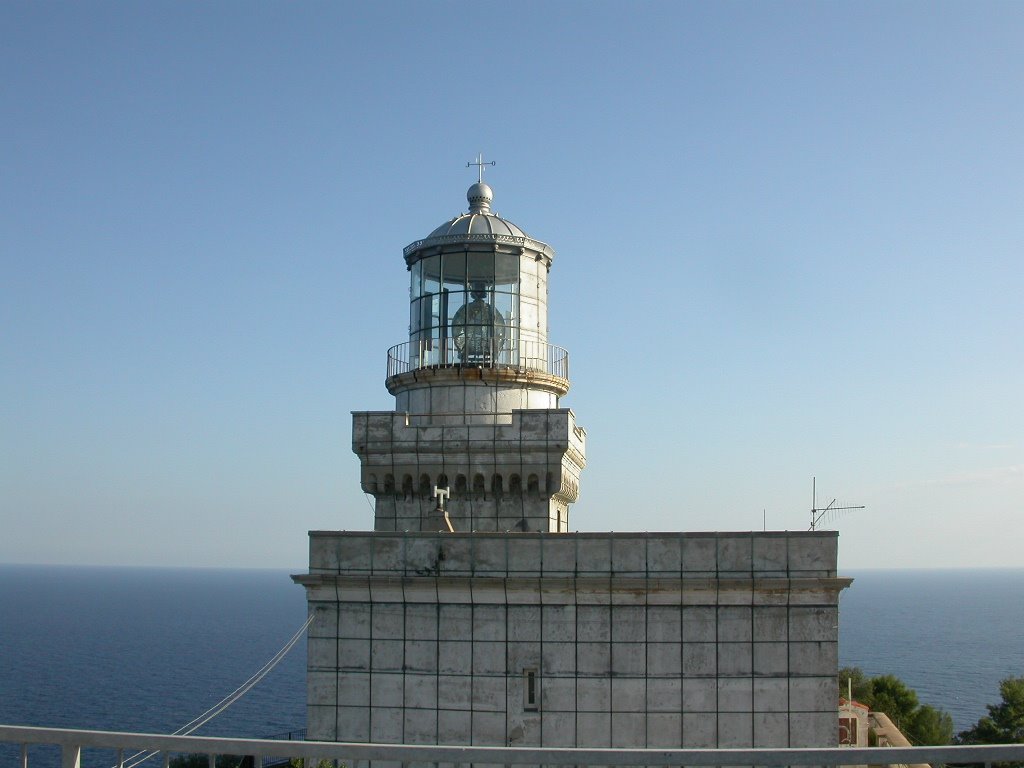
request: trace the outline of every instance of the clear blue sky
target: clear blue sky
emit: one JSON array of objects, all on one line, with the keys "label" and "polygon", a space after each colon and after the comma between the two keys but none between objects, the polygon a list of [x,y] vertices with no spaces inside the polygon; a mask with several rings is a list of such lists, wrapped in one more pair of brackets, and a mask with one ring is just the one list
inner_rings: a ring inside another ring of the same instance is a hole
[{"label": "clear blue sky", "polygon": [[1024,5],[1018,3],[316,3],[4,2],[0,12],[0,562],[305,566],[307,529],[372,527],[350,443],[350,411],[393,408],[383,384],[386,348],[406,338],[408,284],[400,249],[462,210],[474,172],[463,165],[480,151],[499,164],[489,174],[497,211],[558,251],[551,277],[551,341],[571,350],[573,390],[565,401],[588,431],[588,465],[570,523],[578,530],[746,530],[807,528],[814,475],[821,500],[868,506],[839,520],[841,566],[1020,566],[1024,530]]}]

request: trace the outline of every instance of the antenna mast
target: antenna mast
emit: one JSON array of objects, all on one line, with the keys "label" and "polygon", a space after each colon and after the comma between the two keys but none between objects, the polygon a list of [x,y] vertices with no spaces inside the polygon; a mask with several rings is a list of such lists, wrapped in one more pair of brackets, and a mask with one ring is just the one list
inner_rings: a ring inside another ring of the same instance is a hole
[{"label": "antenna mast", "polygon": [[817,507],[816,494],[816,477],[812,477],[812,498],[811,521],[810,530],[814,531],[826,516],[832,518],[838,512],[859,509],[864,509],[865,505],[847,506],[833,506],[837,503],[835,498],[824,508]]}]

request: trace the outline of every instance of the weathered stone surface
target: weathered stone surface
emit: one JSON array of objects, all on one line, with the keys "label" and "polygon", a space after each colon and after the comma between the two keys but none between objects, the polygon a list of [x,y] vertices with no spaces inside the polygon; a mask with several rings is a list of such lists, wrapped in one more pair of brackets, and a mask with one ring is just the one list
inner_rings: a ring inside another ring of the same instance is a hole
[{"label": "weathered stone surface", "polygon": [[[829,745],[835,739],[834,682],[837,664],[838,594],[850,581],[835,577],[835,533],[471,534],[312,532],[310,574],[297,577],[319,617],[309,631],[309,736],[315,739],[392,742],[654,747]],[[527,678],[532,673],[536,703],[527,702]]]},{"label": "weathered stone surface", "polygon": [[508,410],[500,413],[506,424],[465,423],[468,417],[458,408],[432,406],[432,412],[440,415],[415,417],[403,412],[353,412],[353,451],[360,457],[362,489],[375,497],[375,531],[428,531],[436,501],[432,494],[434,486],[451,488],[446,510],[456,531],[529,531],[562,532],[568,531],[568,507],[578,499],[580,475],[585,465],[585,431],[576,424],[571,410],[557,408],[551,402],[531,403],[528,410]]}]

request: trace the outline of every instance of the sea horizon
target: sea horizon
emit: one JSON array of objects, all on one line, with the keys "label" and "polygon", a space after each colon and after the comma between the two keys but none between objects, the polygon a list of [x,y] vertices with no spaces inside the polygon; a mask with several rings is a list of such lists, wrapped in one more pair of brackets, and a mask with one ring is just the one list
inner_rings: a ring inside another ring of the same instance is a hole
[{"label": "sea horizon", "polygon": [[[170,733],[226,696],[270,659],[307,619],[305,591],[289,577],[306,569],[259,567],[1,563],[0,574],[0,644],[6,659],[0,667],[0,723],[90,729]],[[839,666],[858,666],[868,675],[894,674],[916,691],[921,702],[950,712],[957,732],[971,726],[999,699],[998,684],[1003,678],[1024,675],[1024,568],[980,567],[976,568],[847,568],[839,572],[855,581],[840,597]],[[200,731],[200,735],[260,737],[301,729],[305,726],[306,666],[304,637],[270,675],[234,706]]]},{"label": "sea horizon", "polygon": [[[166,570],[233,571],[274,571],[292,573],[308,572],[308,564],[294,567],[280,566],[218,565],[195,565],[189,564],[167,565],[116,563],[54,563],[5,560],[0,560],[0,567],[92,568]],[[930,572],[963,571],[969,572],[980,571],[1024,571],[1024,566],[1019,565],[971,566],[914,566],[908,567],[876,566],[851,566],[837,570],[841,577],[846,572]]]}]

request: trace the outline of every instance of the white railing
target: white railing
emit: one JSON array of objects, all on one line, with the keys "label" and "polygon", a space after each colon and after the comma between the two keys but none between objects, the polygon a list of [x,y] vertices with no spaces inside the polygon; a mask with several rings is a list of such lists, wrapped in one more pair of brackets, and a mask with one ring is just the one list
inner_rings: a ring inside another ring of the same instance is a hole
[{"label": "white railing", "polygon": [[418,763],[552,765],[598,766],[826,766],[854,765],[983,764],[987,767],[996,762],[1024,762],[1024,744],[929,747],[830,748],[628,749],[451,746],[377,744],[239,739],[44,728],[0,725],[0,747],[5,743],[21,747],[21,768],[30,768],[30,747],[34,745],[56,745],[62,753],[62,768],[80,768],[83,750],[103,750],[116,754],[115,768],[127,765],[129,754],[155,752],[165,767],[175,754],[200,754],[208,756],[210,766],[218,755],[248,756],[256,766],[291,758],[305,759],[307,766],[315,766],[322,760],[342,762],[349,768],[356,768],[362,762],[379,760]]},{"label": "white railing", "polygon": [[564,379],[569,379],[568,353],[565,349],[545,342],[521,339],[517,342],[494,338],[467,339],[463,336],[406,342],[391,347],[388,351],[387,376],[391,377],[417,369],[437,367],[512,368],[541,372]]}]

